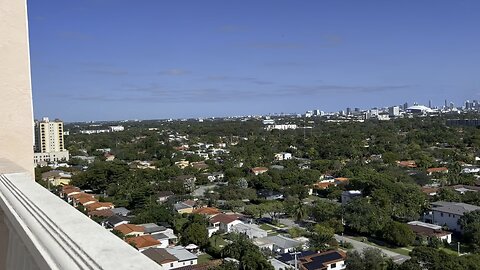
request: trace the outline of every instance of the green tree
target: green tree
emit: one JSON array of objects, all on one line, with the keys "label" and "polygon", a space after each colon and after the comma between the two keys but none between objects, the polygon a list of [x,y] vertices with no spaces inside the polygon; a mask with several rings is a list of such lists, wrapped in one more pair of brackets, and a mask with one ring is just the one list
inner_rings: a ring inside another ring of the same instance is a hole
[{"label": "green tree", "polygon": [[269,263],[260,251],[258,247],[253,244],[245,235],[239,234],[235,234],[231,236],[233,241],[222,250],[222,257],[230,257],[236,259],[240,262],[239,269],[248,270],[264,269],[273,270],[273,266]]},{"label": "green tree", "polygon": [[385,257],[379,249],[373,248],[366,248],[360,253],[357,251],[352,251],[347,253],[347,258],[345,262],[347,270],[383,270],[388,269],[391,264],[391,261]]},{"label": "green tree", "polygon": [[197,245],[200,247],[206,247],[208,243],[208,233],[207,228],[204,224],[195,222],[187,224],[185,227],[181,235],[181,240],[182,244],[187,245],[192,243]]},{"label": "green tree", "polygon": [[390,243],[397,246],[408,246],[413,243],[415,239],[415,235],[413,231],[406,224],[394,221],[390,221],[385,227],[383,231],[383,238]]},{"label": "green tree", "polygon": [[460,218],[459,223],[461,226],[464,232],[464,237],[475,251],[478,252],[480,251],[480,210],[476,210],[465,214]]},{"label": "green tree", "polygon": [[331,228],[318,224],[314,226],[313,233],[311,233],[309,239],[310,237],[309,245],[310,243],[310,248],[316,251],[325,251],[329,249],[330,249],[329,243],[331,243],[334,238],[333,239],[334,234],[334,230]]}]

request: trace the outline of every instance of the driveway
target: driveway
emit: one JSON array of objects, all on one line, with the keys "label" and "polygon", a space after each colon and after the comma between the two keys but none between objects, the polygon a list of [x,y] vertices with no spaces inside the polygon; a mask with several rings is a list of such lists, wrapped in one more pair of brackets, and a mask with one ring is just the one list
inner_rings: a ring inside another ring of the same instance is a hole
[{"label": "driveway", "polygon": [[400,264],[409,259],[410,259],[410,257],[385,249],[374,246],[346,237],[335,234],[335,239],[339,242],[344,241],[352,244],[353,248],[358,252],[362,252],[363,249],[368,248],[374,248],[378,249],[387,256],[391,258],[395,263]]}]

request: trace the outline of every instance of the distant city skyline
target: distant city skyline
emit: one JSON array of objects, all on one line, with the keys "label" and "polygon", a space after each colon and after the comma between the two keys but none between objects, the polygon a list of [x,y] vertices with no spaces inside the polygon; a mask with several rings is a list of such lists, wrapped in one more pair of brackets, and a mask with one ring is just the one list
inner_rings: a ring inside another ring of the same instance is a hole
[{"label": "distant city skyline", "polygon": [[480,66],[480,38],[476,33],[480,20],[476,13],[480,6],[479,1],[407,1],[395,2],[373,1],[246,1],[236,2],[214,1],[144,1],[135,4],[125,0],[49,1],[45,3],[29,0],[30,41],[35,117],[39,119],[43,116],[58,117],[68,122],[98,120],[189,118],[219,116],[250,115],[289,112],[303,113],[309,109],[336,111],[352,108],[384,107],[416,102],[427,106],[430,99],[433,106],[443,106],[445,98],[460,107],[465,100],[480,99],[480,82],[476,73]]}]

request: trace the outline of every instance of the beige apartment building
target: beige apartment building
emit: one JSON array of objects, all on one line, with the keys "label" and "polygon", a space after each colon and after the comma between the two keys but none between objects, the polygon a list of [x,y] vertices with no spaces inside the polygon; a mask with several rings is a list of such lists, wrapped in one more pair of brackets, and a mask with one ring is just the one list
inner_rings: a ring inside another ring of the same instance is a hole
[{"label": "beige apartment building", "polygon": [[51,121],[45,116],[41,121],[37,121],[35,124],[35,143],[34,164],[37,165],[41,164],[42,162],[49,163],[53,163],[61,161],[68,161],[69,157],[69,154],[67,150],[65,150],[64,143],[64,125],[62,121],[58,119]]}]

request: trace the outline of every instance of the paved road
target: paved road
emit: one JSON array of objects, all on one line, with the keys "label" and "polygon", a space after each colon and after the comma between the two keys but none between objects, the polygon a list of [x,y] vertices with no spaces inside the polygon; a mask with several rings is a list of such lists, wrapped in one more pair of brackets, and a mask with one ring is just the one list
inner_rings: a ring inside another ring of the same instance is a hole
[{"label": "paved road", "polygon": [[407,256],[393,252],[389,250],[369,245],[365,243],[346,237],[341,236],[339,235],[335,235],[335,239],[339,242],[343,241],[348,242],[352,244],[355,250],[359,252],[366,248],[375,248],[380,250],[386,255],[391,258],[396,263],[402,263],[410,258],[411,257]]}]

